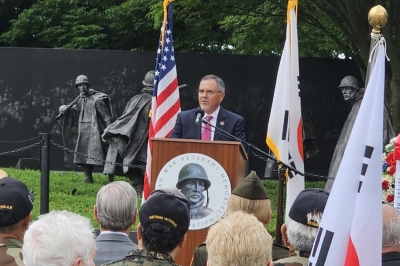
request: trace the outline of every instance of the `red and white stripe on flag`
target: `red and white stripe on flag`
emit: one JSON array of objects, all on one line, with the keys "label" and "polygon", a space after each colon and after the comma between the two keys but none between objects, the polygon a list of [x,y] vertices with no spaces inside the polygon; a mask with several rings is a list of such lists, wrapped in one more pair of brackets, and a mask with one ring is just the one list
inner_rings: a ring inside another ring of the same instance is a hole
[{"label": "red and white stripe on flag", "polygon": [[173,7],[172,0],[164,0],[164,23],[161,29],[161,32],[159,46],[157,52],[157,57],[155,71],[155,82],[151,106],[151,117],[149,127],[149,133],[147,153],[147,161],[144,179],[143,198],[142,203],[147,199],[150,193],[150,187],[152,176],[151,170],[152,156],[152,145],[151,138],[168,138],[172,132],[176,121],[177,115],[180,111],[180,105],[178,85],[177,74],[173,45],[172,22],[172,9]]},{"label": "red and white stripe on flag", "polygon": [[309,266],[339,266],[343,265],[350,266],[381,266],[382,234],[381,178],[381,163],[383,127],[384,93],[385,61],[385,44],[382,36],[374,52],[376,59],[368,84],[366,91],[355,122],[324,212],[320,227],[309,260]]},{"label": "red and white stripe on flag", "polygon": [[[298,43],[297,28],[297,0],[288,0],[286,40],[278,71],[273,101],[268,126],[267,136],[266,140],[267,144],[278,160],[280,160],[301,172],[304,172],[303,144],[303,133],[301,113],[301,102],[298,77],[299,77]],[[288,213],[293,202],[297,196],[304,188],[304,176],[287,171],[286,215]]]}]

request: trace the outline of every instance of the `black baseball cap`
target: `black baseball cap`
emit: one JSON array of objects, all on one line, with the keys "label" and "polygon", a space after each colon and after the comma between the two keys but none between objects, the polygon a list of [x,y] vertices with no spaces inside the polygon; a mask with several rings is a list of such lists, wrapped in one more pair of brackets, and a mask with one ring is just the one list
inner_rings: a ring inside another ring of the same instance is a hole
[{"label": "black baseball cap", "polygon": [[319,224],[314,221],[308,221],[307,217],[308,213],[315,211],[323,213],[328,199],[329,193],[323,189],[319,188],[309,188],[301,191],[295,200],[292,205],[289,213],[289,217],[293,220],[299,223],[312,227],[318,228]]},{"label": "black baseball cap", "polygon": [[4,177],[0,179],[0,212],[9,212],[15,217],[9,221],[0,222],[0,227],[3,227],[13,225],[17,223],[29,215],[33,207],[33,203],[34,199],[33,194],[29,190],[25,184],[17,179],[10,177]]},{"label": "black baseball cap", "polygon": [[[171,235],[165,234],[159,236],[167,238],[171,236],[180,237],[184,235],[188,230],[190,223],[190,203],[184,194],[180,192],[177,188],[174,187],[170,188],[165,188],[154,190],[146,201],[142,206],[139,213],[140,224],[145,228],[149,227],[150,224],[156,222],[164,224],[171,229]],[[154,231],[153,233],[158,236],[160,233]]]}]

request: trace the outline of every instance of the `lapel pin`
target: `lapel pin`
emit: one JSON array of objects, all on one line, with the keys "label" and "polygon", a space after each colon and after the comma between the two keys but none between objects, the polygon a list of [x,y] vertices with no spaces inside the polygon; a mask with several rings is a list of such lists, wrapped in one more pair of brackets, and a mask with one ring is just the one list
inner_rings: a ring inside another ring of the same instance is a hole
[{"label": "lapel pin", "polygon": [[220,124],[222,126],[225,124],[224,121],[221,121]]}]

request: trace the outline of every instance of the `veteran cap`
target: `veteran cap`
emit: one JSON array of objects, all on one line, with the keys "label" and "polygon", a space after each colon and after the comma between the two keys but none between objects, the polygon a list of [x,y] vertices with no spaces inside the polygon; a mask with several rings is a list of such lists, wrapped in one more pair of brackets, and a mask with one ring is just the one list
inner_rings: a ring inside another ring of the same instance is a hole
[{"label": "veteran cap", "polygon": [[3,227],[13,225],[17,223],[29,215],[33,207],[34,198],[32,194],[24,183],[14,178],[10,177],[4,177],[0,179],[0,212],[7,212],[11,213],[13,217],[11,220],[7,221],[0,222],[0,227]]},{"label": "veteran cap", "polygon": [[171,229],[171,235],[154,231],[151,232],[155,235],[166,238],[173,236],[180,237],[184,235],[188,230],[190,223],[190,203],[184,194],[183,194],[176,188],[164,188],[162,189],[154,190],[146,201],[142,206],[140,210],[139,217],[140,222],[143,228],[147,230],[147,227],[151,226],[151,223],[157,222],[165,225]]},{"label": "veteran cap", "polygon": [[318,223],[314,221],[308,221],[307,217],[308,213],[315,211],[318,212],[323,213],[328,199],[329,193],[323,189],[319,188],[309,188],[301,191],[295,200],[292,205],[289,213],[289,217],[293,220],[302,224],[317,228],[320,227]]},{"label": "veteran cap", "polygon": [[255,171],[251,171],[251,173],[245,178],[241,180],[237,186],[231,193],[240,197],[246,198],[252,200],[269,199],[269,197],[261,181],[258,177]]}]

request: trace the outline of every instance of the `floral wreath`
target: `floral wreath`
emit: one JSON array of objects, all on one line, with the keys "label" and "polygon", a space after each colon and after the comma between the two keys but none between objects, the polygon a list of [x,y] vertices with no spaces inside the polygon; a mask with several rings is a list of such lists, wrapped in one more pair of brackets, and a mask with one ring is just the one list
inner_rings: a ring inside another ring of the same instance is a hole
[{"label": "floral wreath", "polygon": [[390,141],[384,148],[384,152],[382,156],[382,172],[383,170],[382,179],[382,202],[387,203],[393,206],[394,200],[395,184],[396,162],[394,157],[395,143],[396,137],[393,137]]}]

